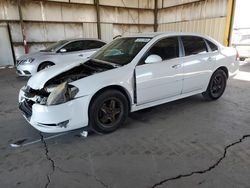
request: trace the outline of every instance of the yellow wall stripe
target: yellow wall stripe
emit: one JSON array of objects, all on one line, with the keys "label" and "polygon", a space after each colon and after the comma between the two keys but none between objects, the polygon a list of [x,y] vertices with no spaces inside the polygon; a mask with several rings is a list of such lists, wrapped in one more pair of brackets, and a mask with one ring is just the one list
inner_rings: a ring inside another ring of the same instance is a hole
[{"label": "yellow wall stripe", "polygon": [[224,36],[224,46],[228,46],[229,44],[229,39],[230,25],[232,17],[232,16],[233,0],[228,0],[227,11],[226,24]]}]

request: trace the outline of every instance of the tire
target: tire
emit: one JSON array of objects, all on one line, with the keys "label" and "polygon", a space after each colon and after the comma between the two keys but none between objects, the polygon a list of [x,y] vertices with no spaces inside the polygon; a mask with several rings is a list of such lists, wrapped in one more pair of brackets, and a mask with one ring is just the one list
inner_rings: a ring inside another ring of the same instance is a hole
[{"label": "tire", "polygon": [[240,61],[245,61],[246,58],[244,57],[240,57]]},{"label": "tire", "polygon": [[125,121],[128,115],[129,107],[127,98],[120,92],[116,90],[107,90],[95,97],[94,98],[91,103],[89,109],[89,125],[92,130],[99,133],[103,133],[105,134],[110,133],[114,131],[122,125]]},{"label": "tire", "polygon": [[220,98],[223,94],[225,90],[227,81],[227,77],[225,72],[223,70],[219,69],[213,73],[213,74],[211,78],[208,86],[206,91],[203,93],[202,93],[205,99],[210,100],[216,100]]},{"label": "tire", "polygon": [[53,63],[49,62],[43,62],[45,63],[40,64],[38,68],[38,72],[46,68],[48,68],[54,65]]}]

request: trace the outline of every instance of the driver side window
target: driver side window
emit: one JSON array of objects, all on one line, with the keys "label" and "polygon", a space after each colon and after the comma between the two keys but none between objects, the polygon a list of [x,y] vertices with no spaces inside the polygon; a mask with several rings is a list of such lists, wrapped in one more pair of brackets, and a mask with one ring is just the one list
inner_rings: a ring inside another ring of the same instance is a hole
[{"label": "driver side window", "polygon": [[170,38],[166,38],[159,41],[155,44],[153,46],[147,53],[146,57],[148,57],[150,55],[157,55],[161,57],[163,61],[179,57],[179,47],[178,38],[176,37],[168,37]]},{"label": "driver side window", "polygon": [[73,42],[72,42],[64,46],[63,48],[66,49],[66,52],[72,52],[84,50],[85,46],[85,42],[83,41],[75,41]]}]

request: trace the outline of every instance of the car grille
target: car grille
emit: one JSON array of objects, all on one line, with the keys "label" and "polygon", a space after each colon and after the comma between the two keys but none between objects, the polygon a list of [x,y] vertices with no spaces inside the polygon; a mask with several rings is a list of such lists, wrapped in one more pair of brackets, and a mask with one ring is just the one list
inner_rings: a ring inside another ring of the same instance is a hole
[{"label": "car grille", "polygon": [[17,60],[16,63],[16,65],[18,65],[23,61],[21,60]]},{"label": "car grille", "polygon": [[16,65],[18,65],[25,61],[26,60],[17,60],[16,63]]},{"label": "car grille", "polygon": [[32,101],[24,100],[23,102],[19,103],[19,109],[22,111],[26,118],[30,118],[32,114],[32,105],[35,103]]}]

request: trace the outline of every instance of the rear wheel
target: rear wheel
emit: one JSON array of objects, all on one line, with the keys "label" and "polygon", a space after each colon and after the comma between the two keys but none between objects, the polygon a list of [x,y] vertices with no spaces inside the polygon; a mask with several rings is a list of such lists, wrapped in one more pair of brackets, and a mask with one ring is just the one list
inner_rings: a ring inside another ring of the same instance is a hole
[{"label": "rear wheel", "polygon": [[211,78],[207,90],[203,93],[202,93],[204,97],[205,98],[209,100],[216,100],[220,98],[223,94],[225,90],[227,81],[227,77],[225,72],[224,71],[219,69],[215,72],[214,73]]},{"label": "rear wheel", "polygon": [[89,112],[89,123],[91,128],[95,131],[101,133],[109,133],[114,131],[124,123],[128,114],[128,108],[129,110],[127,98],[120,92],[116,90],[107,90],[95,97],[90,105]]},{"label": "rear wheel", "polygon": [[50,67],[54,65],[53,63],[49,62],[45,62],[41,64],[40,64],[38,68],[38,72],[42,70]]},{"label": "rear wheel", "polygon": [[240,57],[240,61],[245,61],[246,58],[244,57]]}]

